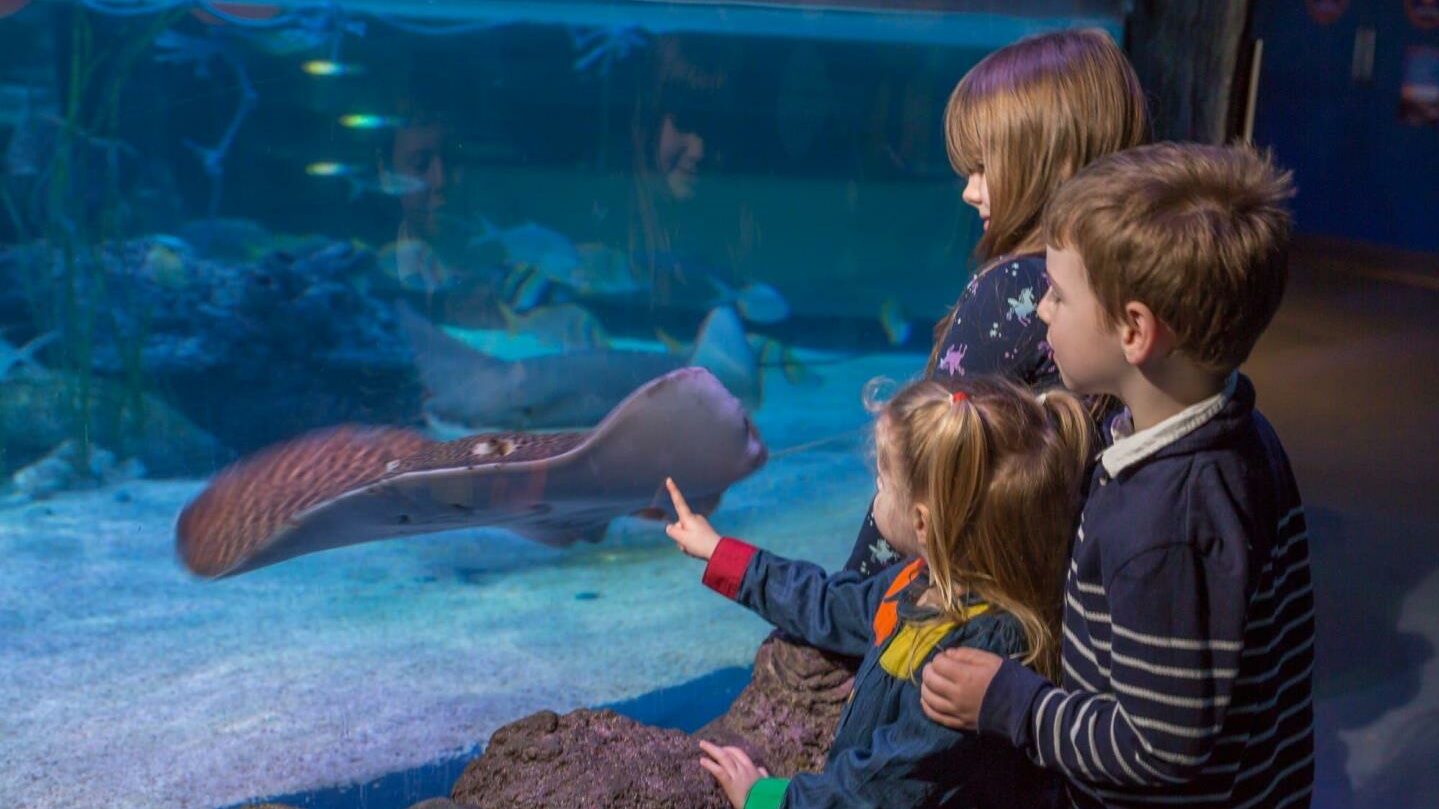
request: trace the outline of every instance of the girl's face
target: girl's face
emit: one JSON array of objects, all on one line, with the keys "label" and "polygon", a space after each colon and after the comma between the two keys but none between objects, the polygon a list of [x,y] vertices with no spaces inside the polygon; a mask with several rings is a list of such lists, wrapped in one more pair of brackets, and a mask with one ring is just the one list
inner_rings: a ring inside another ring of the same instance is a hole
[{"label": "girl's face", "polygon": [[962,195],[963,200],[977,210],[981,219],[985,231],[989,230],[991,212],[989,191],[983,166],[981,166],[967,176],[967,183]]},{"label": "girl's face", "polygon": [[658,140],[656,162],[674,199],[685,200],[694,197],[699,175],[700,165],[705,155],[705,143],[700,133],[679,128],[676,124],[674,116],[668,114],[663,117]]},{"label": "girl's face", "polygon": [[876,439],[879,456],[876,460],[877,472],[877,491],[873,508],[873,516],[880,534],[901,554],[911,557],[924,554],[924,539],[917,533],[914,515],[915,508],[909,494],[891,472],[895,467],[894,459],[884,455],[893,452],[892,444],[888,439],[888,419],[882,417],[876,426]]}]

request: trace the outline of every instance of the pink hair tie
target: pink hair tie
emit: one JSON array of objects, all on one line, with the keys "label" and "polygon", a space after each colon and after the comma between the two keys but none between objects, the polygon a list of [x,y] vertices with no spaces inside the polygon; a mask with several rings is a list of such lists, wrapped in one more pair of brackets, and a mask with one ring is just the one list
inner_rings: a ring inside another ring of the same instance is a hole
[{"label": "pink hair tie", "polygon": [[968,398],[967,392],[959,391],[955,391],[952,395],[951,402],[954,404],[964,401]]}]

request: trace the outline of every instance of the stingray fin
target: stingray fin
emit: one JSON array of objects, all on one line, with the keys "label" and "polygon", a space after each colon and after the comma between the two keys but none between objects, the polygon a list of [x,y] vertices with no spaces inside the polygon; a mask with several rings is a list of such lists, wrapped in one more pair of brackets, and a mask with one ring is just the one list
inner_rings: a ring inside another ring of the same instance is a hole
[{"label": "stingray fin", "polygon": [[556,522],[538,522],[521,524],[510,529],[516,533],[530,540],[552,547],[567,547],[579,542],[597,543],[603,538],[608,527],[608,519],[603,521],[582,523]]},{"label": "stingray fin", "polygon": [[408,305],[402,302],[395,307],[396,320],[413,351],[415,364],[421,380],[431,394],[438,396],[480,373],[503,374],[511,363],[490,356],[464,343],[418,313]]},{"label": "stingray fin", "polygon": [[734,396],[751,409],[759,407],[759,388],[760,371],[758,359],[746,336],[739,315],[732,306],[721,306],[712,310],[701,325],[689,364],[702,367],[712,372]]},{"label": "stingray fin", "polygon": [[706,516],[711,514],[718,509],[722,496],[721,492],[713,495],[697,497],[693,498],[688,501],[690,508],[693,513]]},{"label": "stingray fin", "polygon": [[659,328],[655,328],[655,333],[658,339],[665,347],[668,353],[675,354],[688,354],[691,348]]},{"label": "stingray fin", "polygon": [[[667,490],[662,483],[649,505],[635,512],[632,516],[668,522],[674,521],[678,518]],[[718,507],[723,493],[716,493],[712,495],[686,496],[686,502],[692,512],[703,516],[711,515]]]}]

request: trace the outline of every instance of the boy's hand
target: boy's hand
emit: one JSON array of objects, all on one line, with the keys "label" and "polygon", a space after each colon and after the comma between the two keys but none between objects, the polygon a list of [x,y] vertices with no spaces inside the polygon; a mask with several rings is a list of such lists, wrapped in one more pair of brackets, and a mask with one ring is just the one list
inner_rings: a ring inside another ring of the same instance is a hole
[{"label": "boy's hand", "polygon": [[923,710],[930,719],[947,727],[964,730],[977,730],[980,710],[988,688],[1004,659],[991,653],[969,648],[947,649],[933,659],[923,672],[921,695]]},{"label": "boy's hand", "polygon": [[763,768],[757,768],[749,757],[741,748],[732,746],[721,747],[706,741],[700,741],[699,745],[707,757],[700,760],[700,765],[714,776],[735,809],[743,809],[751,789],[761,777],[768,777],[768,771]]},{"label": "boy's hand", "polygon": [[720,536],[704,517],[692,513],[677,486],[671,478],[666,478],[665,482],[678,517],[678,521],[667,525],[665,530],[667,535],[677,543],[682,551],[689,555],[705,560],[710,559],[720,540]]}]

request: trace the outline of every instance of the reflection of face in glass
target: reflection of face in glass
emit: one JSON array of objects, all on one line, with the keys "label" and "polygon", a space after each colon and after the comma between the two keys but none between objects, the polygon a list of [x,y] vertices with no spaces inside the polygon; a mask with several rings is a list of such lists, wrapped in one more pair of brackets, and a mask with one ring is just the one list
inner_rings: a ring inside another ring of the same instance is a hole
[{"label": "reflection of face in glass", "polygon": [[399,197],[402,216],[401,227],[414,236],[428,238],[434,237],[437,230],[437,218],[447,202],[447,188],[455,178],[455,168],[447,163],[447,129],[441,124],[422,124],[397,130],[390,158],[391,171],[423,181],[422,186]]},{"label": "reflection of face in glass", "polygon": [[678,200],[687,200],[694,196],[699,174],[699,168],[705,154],[704,138],[697,132],[686,130],[677,125],[674,114],[666,114],[663,118],[658,139],[655,158],[656,166],[671,194]]}]

